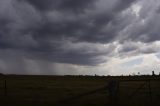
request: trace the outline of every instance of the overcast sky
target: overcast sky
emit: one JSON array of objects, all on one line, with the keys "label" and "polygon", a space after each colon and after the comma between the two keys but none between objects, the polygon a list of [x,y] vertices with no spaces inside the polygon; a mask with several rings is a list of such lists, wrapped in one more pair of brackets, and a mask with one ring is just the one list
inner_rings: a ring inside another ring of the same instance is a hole
[{"label": "overcast sky", "polygon": [[0,0],[0,72],[7,74],[39,74],[68,75],[95,75],[93,74],[106,75],[136,74],[139,72],[143,74],[150,74],[153,69],[157,75],[160,71],[160,0]]}]

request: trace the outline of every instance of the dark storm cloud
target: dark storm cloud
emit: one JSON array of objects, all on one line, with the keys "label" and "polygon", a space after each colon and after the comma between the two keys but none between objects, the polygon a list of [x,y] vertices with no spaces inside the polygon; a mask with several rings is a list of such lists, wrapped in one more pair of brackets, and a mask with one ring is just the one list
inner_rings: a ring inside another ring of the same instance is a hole
[{"label": "dark storm cloud", "polygon": [[[160,24],[152,21],[156,19],[152,17],[146,19],[147,21],[144,26],[135,22],[135,16],[129,13],[125,14],[123,13],[133,4],[137,2],[136,0],[13,0],[0,0],[0,47],[1,51],[10,50],[11,54],[15,52],[15,49],[17,54],[22,54],[18,56],[22,58],[32,59],[43,60],[59,63],[66,63],[82,65],[96,65],[105,62],[104,56],[110,56],[115,50],[116,46],[108,47],[103,50],[99,50],[100,46],[95,47],[96,44],[111,44],[111,46],[113,42],[122,42],[127,40],[134,41],[147,42],[152,41],[159,40],[158,30],[157,28]],[[134,51],[135,47],[124,47],[122,52]],[[78,43],[82,44],[88,42],[83,47],[79,47]],[[158,13],[152,15],[158,18]],[[69,45],[65,42],[73,42]],[[70,46],[76,46],[74,48],[70,48]]]},{"label": "dark storm cloud", "polygon": [[[127,3],[125,3],[121,1],[116,1],[114,5],[110,9],[107,13],[106,11],[102,12],[96,12],[97,8],[95,4],[99,1],[91,0],[93,1],[88,0],[76,2],[72,0],[60,1],[58,2],[60,3],[49,3],[54,1],[48,0],[46,6],[43,2],[45,1],[34,2],[28,1],[30,2],[36,7],[41,7],[39,10],[43,8],[40,6],[44,4],[44,9],[45,7],[46,11],[42,13],[45,14],[45,20],[46,22],[36,30],[33,32],[36,33],[32,36],[39,39],[40,37],[47,36],[46,38],[62,39],[63,38],[68,39],[66,38],[71,38],[76,41],[95,42],[105,43],[113,41],[114,39],[117,35],[119,31],[125,27],[125,26],[118,25],[120,20],[118,20],[120,12],[131,5],[135,0],[129,1],[124,1]],[[54,4],[52,9],[49,12],[48,7],[51,7],[47,4]],[[109,24],[113,25],[111,27],[113,28],[104,29]],[[106,5],[107,7],[109,1],[104,1],[102,0]],[[77,13],[77,9],[83,10],[84,9],[85,10]],[[70,9],[69,10],[71,11],[65,11],[66,10]],[[91,5],[93,6],[87,6],[89,5],[87,4]],[[105,30],[103,32],[102,28],[103,29]],[[58,7],[60,8],[56,8],[56,6]],[[63,10],[65,10],[64,11],[60,11]],[[69,6],[67,5],[70,4]]]},{"label": "dark storm cloud", "polygon": [[84,10],[85,8],[90,6],[95,0],[77,0],[79,1],[75,0],[55,0],[57,1],[49,0],[44,0],[46,1],[42,0],[25,0],[28,2],[32,5],[36,7],[38,10],[43,11],[57,10],[60,11],[72,11],[79,12]]},{"label": "dark storm cloud", "polygon": [[97,64],[105,62],[106,60],[101,57],[102,56],[106,55],[106,54],[110,55],[111,51],[115,49],[114,45],[108,45],[110,46],[106,47],[106,50],[99,50],[99,47],[91,47],[91,45],[93,46],[94,44],[77,44],[79,45],[72,43],[68,43],[64,41],[65,42],[61,42],[49,44],[41,44],[37,45],[40,47],[31,48],[26,51],[30,53],[31,54],[27,54],[27,57],[33,59],[43,60],[47,60],[53,62],[63,63],[67,63],[81,65],[97,65]]}]

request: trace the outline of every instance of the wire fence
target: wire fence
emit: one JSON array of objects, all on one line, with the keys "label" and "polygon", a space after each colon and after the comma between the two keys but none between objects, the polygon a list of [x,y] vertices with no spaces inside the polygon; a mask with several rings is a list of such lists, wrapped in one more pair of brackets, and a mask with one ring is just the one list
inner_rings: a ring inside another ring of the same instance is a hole
[{"label": "wire fence", "polygon": [[[109,101],[106,105],[108,104],[110,106],[119,106],[120,104],[118,102],[119,85],[121,82],[113,80],[114,81],[109,81],[107,86],[102,87],[91,91],[89,92],[84,93],[73,97],[58,101],[57,103],[59,103],[64,104],[69,103],[77,99],[80,99],[85,96],[91,95],[95,93],[101,92],[103,90],[108,90],[109,96]],[[140,90],[143,90],[141,89],[145,87],[144,86],[148,85],[148,91],[149,91],[148,93],[150,101],[150,106],[152,106],[153,102],[152,104],[152,96],[151,83],[150,85],[151,81],[152,80],[146,80],[146,81],[137,87],[138,88],[134,90],[128,97],[130,101],[135,98],[138,94]],[[130,80],[130,82],[133,81],[135,80]],[[126,81],[121,81],[124,82]]]},{"label": "wire fence", "polygon": [[[156,87],[152,87],[154,82],[157,81],[158,81],[159,83],[160,79],[136,79],[132,80],[112,80],[108,81],[106,85],[103,86],[96,89],[94,89],[90,91],[75,95],[75,96],[70,97],[63,99],[61,99],[55,102],[55,104],[60,105],[72,104],[72,102],[77,101],[75,100],[81,99],[84,97],[98,93],[104,91],[106,91],[106,95],[109,96],[105,99],[109,102],[106,102],[106,106],[117,106],[125,104],[126,98],[128,102],[126,103],[133,103],[134,99],[136,101],[138,101],[139,96],[141,96],[142,92],[147,96],[143,97],[144,101],[148,106],[152,106],[155,104],[160,104],[158,100],[157,98],[156,100],[153,93],[157,92],[155,90],[154,92],[155,88]],[[7,105],[9,101],[10,103],[9,97],[10,99],[10,95],[8,91],[9,89],[7,85],[7,79],[5,76],[4,81],[4,85],[3,89],[4,93],[4,98],[6,99],[6,103]],[[33,90],[33,104],[37,104],[39,102],[38,98],[39,100],[38,94],[36,94],[36,90],[37,89]],[[135,88],[130,91],[128,91],[132,88],[126,88],[129,87],[125,85],[128,83],[136,83],[136,86],[132,86]],[[129,92],[128,95],[125,95],[125,101],[121,100],[122,97],[123,99],[123,94]],[[128,90],[123,92],[123,91],[124,88]],[[144,92],[144,88],[145,90],[147,92]],[[139,105],[134,105],[137,106]],[[36,98],[38,99],[35,99]],[[148,101],[145,101],[146,100]],[[45,106],[45,103],[44,104]]]}]

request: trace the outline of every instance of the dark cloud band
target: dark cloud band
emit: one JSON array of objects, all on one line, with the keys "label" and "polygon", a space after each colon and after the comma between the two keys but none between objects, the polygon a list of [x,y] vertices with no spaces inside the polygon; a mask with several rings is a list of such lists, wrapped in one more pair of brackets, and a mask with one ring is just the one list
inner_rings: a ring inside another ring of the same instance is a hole
[{"label": "dark cloud band", "polygon": [[[159,18],[159,13],[153,11],[152,15],[145,19],[146,20],[145,24],[140,24],[138,20],[142,21],[141,16],[138,18],[132,14],[130,9],[133,4],[138,2],[135,0],[75,0],[22,0],[17,0],[13,1],[9,0],[0,0],[0,5],[5,5],[5,7],[1,6],[0,9],[5,11],[0,11],[0,50],[8,50],[8,49],[12,51],[17,50],[22,53],[24,57],[34,59],[43,60],[47,60],[52,62],[76,64],[81,65],[96,65],[107,61],[101,57],[106,56],[110,58],[111,54],[115,54],[115,50],[120,42],[123,46],[119,52],[124,54],[128,52],[137,50],[138,49],[137,45],[125,46],[125,41],[149,43],[150,42],[159,41],[160,37],[158,33],[159,22],[153,21]],[[100,45],[107,44],[114,45],[113,47],[109,47],[104,50],[99,50],[98,47],[94,47],[95,44]],[[85,47],[81,47],[77,44],[82,44],[86,43]],[[73,44],[68,46],[67,42],[71,42]],[[119,42],[115,47],[114,42]],[[70,46],[74,46],[72,45],[77,45],[71,49]],[[93,47],[87,46],[89,45],[93,45]],[[141,53],[147,53],[147,49],[146,51]]]}]

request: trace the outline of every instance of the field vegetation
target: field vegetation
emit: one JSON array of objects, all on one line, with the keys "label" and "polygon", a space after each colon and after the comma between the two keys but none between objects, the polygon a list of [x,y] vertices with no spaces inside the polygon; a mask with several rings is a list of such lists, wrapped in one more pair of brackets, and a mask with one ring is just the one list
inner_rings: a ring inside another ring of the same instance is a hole
[{"label": "field vegetation", "polygon": [[[0,106],[111,106],[111,102],[117,102],[113,105],[124,106],[160,106],[160,77],[158,76],[102,76],[44,76],[10,75],[1,75],[0,78]],[[118,92],[116,96],[116,99],[114,100],[110,97],[110,93],[107,88],[101,89],[96,91],[89,94],[86,93],[97,89],[102,88],[108,85],[108,81],[109,82],[114,80],[119,82]],[[81,94],[85,94],[81,96],[79,96]]]}]

